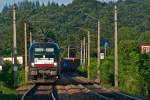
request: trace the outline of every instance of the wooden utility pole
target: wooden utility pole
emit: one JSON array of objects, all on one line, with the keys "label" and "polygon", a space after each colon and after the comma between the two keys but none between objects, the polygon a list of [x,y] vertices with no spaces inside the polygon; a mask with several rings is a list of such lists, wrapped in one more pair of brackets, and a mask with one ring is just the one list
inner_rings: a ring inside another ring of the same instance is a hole
[{"label": "wooden utility pole", "polygon": [[30,31],[30,47],[32,44],[32,33]]},{"label": "wooden utility pole", "polygon": [[83,70],[83,41],[81,41],[81,45],[80,54],[80,62]]},{"label": "wooden utility pole", "polygon": [[98,19],[98,28],[97,41],[97,77],[99,84],[100,82],[100,21]]},{"label": "wooden utility pole", "polygon": [[88,43],[86,43],[86,60],[88,57]]},{"label": "wooden utility pole", "polygon": [[24,49],[25,53],[24,51],[25,55],[24,53],[25,58],[25,82],[27,82],[28,78],[28,72],[27,59],[27,26],[25,22],[24,24],[24,44],[25,48],[24,46],[25,50]]},{"label": "wooden utility pole", "polygon": [[90,79],[90,67],[89,69],[90,65],[90,32],[88,30],[88,65],[87,69],[88,73],[88,79]]},{"label": "wooden utility pole", "polygon": [[[96,27],[98,27],[97,40],[97,78],[100,83],[100,49],[101,51],[100,46],[100,20],[87,14],[86,12],[85,15],[93,19],[98,21],[98,26]],[[89,62],[88,61],[88,63],[89,63]]]},{"label": "wooden utility pole", "polygon": [[83,46],[84,51],[83,54],[83,63],[85,67],[86,57],[86,41],[84,36],[83,43],[84,41]]},{"label": "wooden utility pole", "polygon": [[68,44],[68,59],[70,56],[70,46]]},{"label": "wooden utility pole", "polygon": [[13,67],[14,71],[14,87],[16,87],[17,83],[17,51],[16,38],[16,12],[15,3],[13,6],[13,57],[14,61],[13,59],[14,69]]},{"label": "wooden utility pole", "polygon": [[118,87],[118,45],[117,41],[118,43],[117,34],[118,34],[117,31],[118,30],[117,27],[117,7],[115,4],[115,9],[114,20],[115,24],[114,22],[115,26],[115,36],[114,34],[115,39],[114,44],[115,42],[114,46],[115,44],[115,48],[114,52],[115,56],[115,60],[114,73],[115,87]]},{"label": "wooden utility pole", "polygon": [[104,48],[104,54],[106,58],[107,55],[107,46],[105,41]]}]

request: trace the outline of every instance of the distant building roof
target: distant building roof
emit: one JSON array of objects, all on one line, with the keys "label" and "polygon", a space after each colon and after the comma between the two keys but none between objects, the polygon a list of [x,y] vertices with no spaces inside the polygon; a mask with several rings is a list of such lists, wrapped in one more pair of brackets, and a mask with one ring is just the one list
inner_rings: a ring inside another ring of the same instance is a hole
[{"label": "distant building roof", "polygon": [[[19,64],[23,64],[23,56],[19,56],[18,55],[17,60]],[[8,61],[6,60],[13,62],[14,62],[14,59],[11,57],[3,57],[3,61]]]},{"label": "distant building roof", "polygon": [[142,55],[144,53],[150,53],[150,45],[141,45],[141,51]]}]

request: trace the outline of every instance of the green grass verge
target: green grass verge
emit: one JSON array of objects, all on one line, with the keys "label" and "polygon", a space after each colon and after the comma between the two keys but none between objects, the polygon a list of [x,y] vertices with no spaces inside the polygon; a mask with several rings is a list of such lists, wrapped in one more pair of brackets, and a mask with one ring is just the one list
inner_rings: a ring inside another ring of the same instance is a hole
[{"label": "green grass verge", "polygon": [[19,98],[18,98],[16,93],[16,89],[11,88],[6,86],[5,85],[3,82],[0,82],[0,100],[19,100]]}]

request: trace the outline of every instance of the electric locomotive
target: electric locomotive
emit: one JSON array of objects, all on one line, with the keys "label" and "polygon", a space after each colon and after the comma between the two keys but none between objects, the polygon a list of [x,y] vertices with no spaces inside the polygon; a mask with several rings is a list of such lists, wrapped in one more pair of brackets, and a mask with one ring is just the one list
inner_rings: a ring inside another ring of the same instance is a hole
[{"label": "electric locomotive", "polygon": [[40,83],[45,82],[54,82],[58,79],[60,74],[59,59],[59,54],[60,50],[58,44],[51,42],[37,42],[33,43],[30,47],[29,52],[29,71],[28,76],[29,74],[29,80],[33,82],[42,82]]}]

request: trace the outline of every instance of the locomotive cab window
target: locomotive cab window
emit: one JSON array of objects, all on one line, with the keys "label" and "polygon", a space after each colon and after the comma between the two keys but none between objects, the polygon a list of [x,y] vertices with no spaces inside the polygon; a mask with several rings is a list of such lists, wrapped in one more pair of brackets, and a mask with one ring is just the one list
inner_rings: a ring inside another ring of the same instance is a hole
[{"label": "locomotive cab window", "polygon": [[54,52],[54,48],[46,48],[46,52],[50,53],[48,52]]},{"label": "locomotive cab window", "polygon": [[44,48],[35,48],[35,52],[43,52],[44,50]]}]

